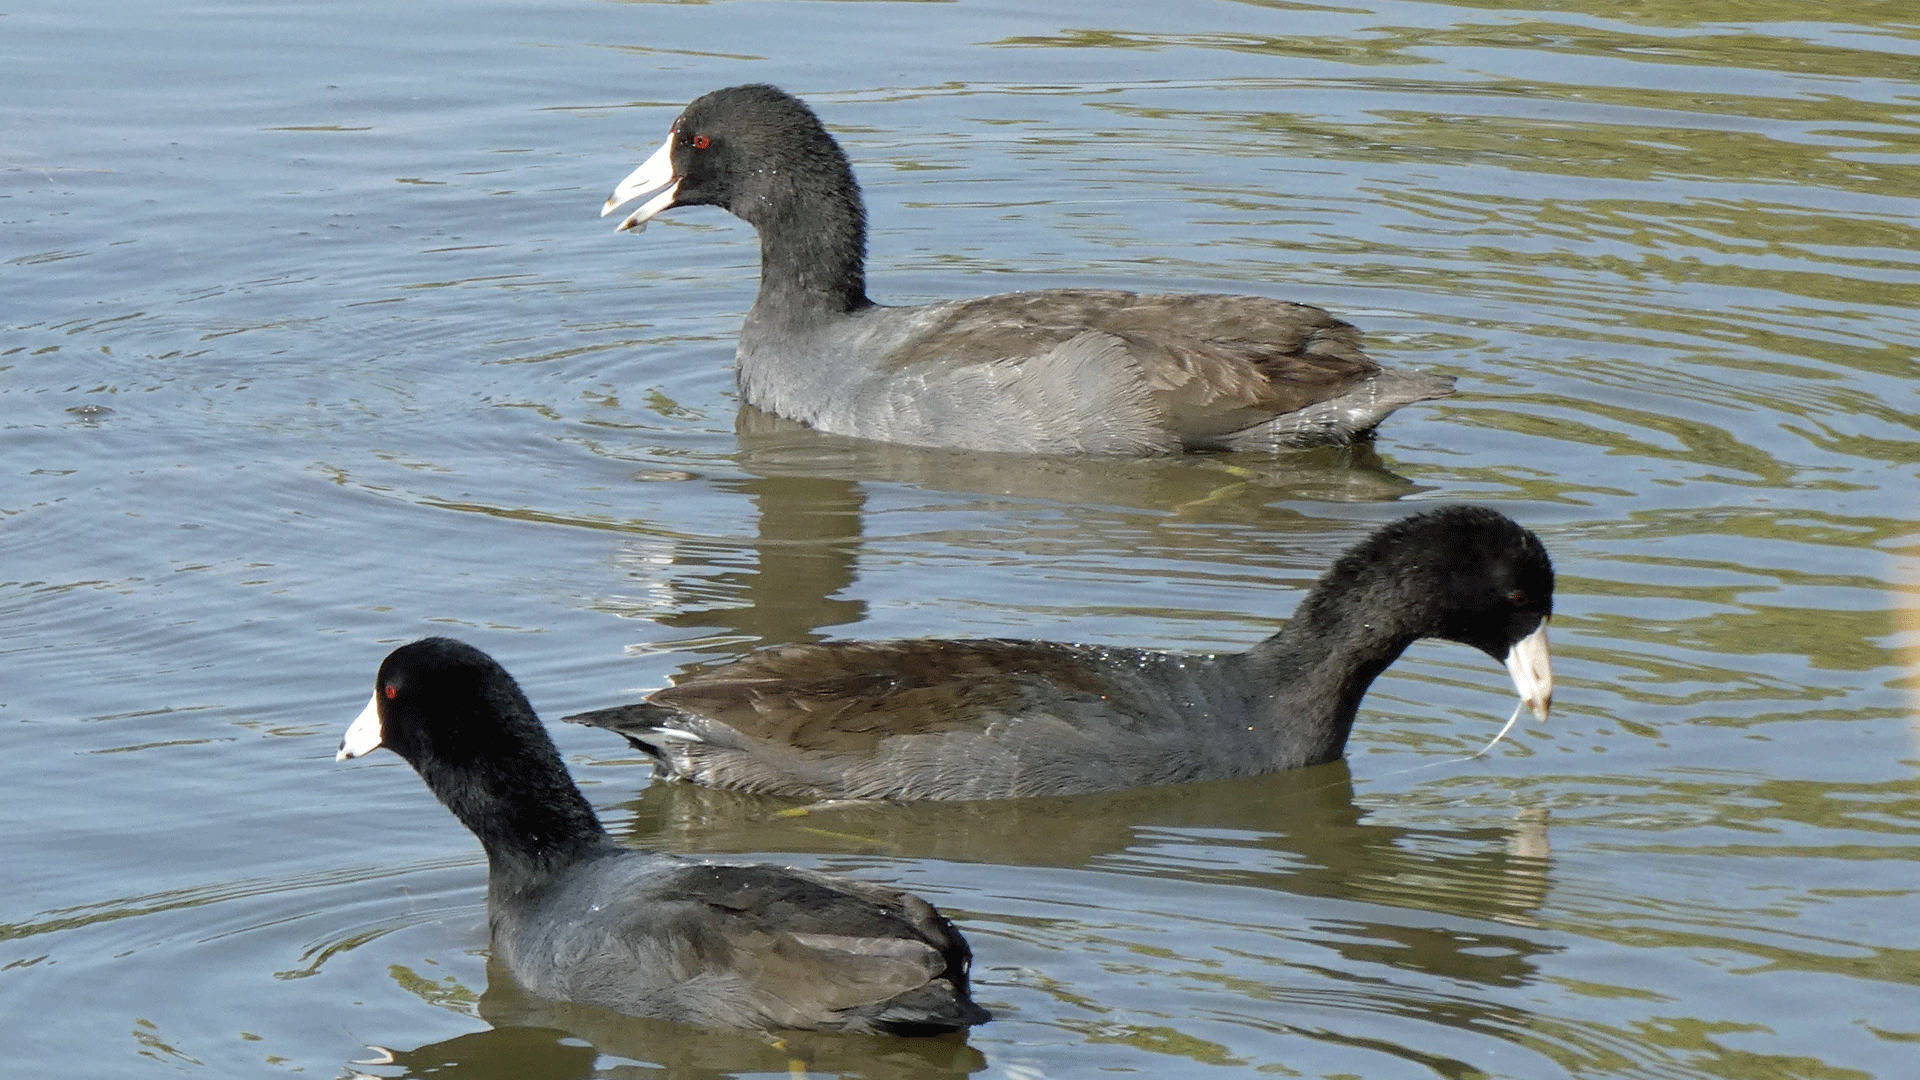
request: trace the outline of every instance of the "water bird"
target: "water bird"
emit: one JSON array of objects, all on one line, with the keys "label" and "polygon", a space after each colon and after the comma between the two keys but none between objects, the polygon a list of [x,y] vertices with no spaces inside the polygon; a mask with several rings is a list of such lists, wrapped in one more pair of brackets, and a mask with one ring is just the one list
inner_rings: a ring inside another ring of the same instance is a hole
[{"label": "water bird", "polygon": [[1415,640],[1433,636],[1474,646],[1506,665],[1521,701],[1543,722],[1551,704],[1552,680],[1547,634],[1555,582],[1549,555],[1537,536],[1496,510],[1461,505],[1428,511],[1383,526],[1336,559],[1281,629],[1246,652],[1217,655],[1008,639],[841,641],[776,647],[686,679],[639,702],[565,718],[618,732],[672,778],[766,794],[818,799],[968,800],[1075,794],[1254,775],[1329,762],[1341,757],[1363,697],[1373,680]]},{"label": "water bird", "polygon": [[697,862],[623,847],[608,837],[515,680],[488,654],[451,638],[429,638],[396,648],[380,666],[371,700],[345,733],[336,760],[356,759],[384,745],[409,763],[441,802],[480,840],[488,858],[487,904],[494,955],[523,987],[546,998],[703,1026],[927,1035],[964,1028],[991,1018],[969,995],[970,947],[951,922],[920,897],[885,886],[791,868]]},{"label": "water bird", "polygon": [[736,377],[744,402],[826,432],[916,446],[1053,455],[1145,455],[1194,450],[1259,450],[1355,442],[1402,405],[1451,394],[1452,377],[1384,368],[1363,353],[1358,329],[1317,307],[1256,296],[1209,294],[1145,294],[1105,289],[1054,288],[911,306],[876,305],[866,294],[866,211],[848,157],[806,103],[770,85],[744,85],[717,90],[696,99],[674,120],[665,143],[615,187],[601,214],[644,200],[617,228],[636,231],[668,208],[718,205],[756,228],[761,244],[761,281],[739,335]]}]

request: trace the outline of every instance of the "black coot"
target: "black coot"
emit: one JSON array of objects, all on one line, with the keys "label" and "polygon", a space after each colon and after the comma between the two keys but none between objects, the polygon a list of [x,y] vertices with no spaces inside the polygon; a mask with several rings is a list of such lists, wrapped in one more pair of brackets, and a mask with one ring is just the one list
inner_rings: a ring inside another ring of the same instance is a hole
[{"label": "black coot", "polygon": [[338,755],[344,761],[385,745],[410,763],[442,803],[479,838],[489,859],[488,908],[494,954],[525,988],[550,999],[583,1003],[633,1015],[722,1027],[931,1034],[983,1023],[991,1017],[968,997],[969,947],[955,927],[934,908],[910,893],[864,882],[773,866],[709,864],[623,848],[609,838],[562,763],[559,753],[514,680],[487,654],[449,638],[430,638],[395,649],[380,667],[372,700],[347,731]]},{"label": "black coot", "polygon": [[1417,638],[1437,637],[1473,645],[1506,664],[1521,699],[1544,721],[1553,692],[1546,633],[1555,582],[1548,553],[1532,533],[1490,508],[1453,507],[1420,514],[1383,527],[1339,558],[1280,631],[1243,654],[1199,655],[1021,640],[920,640],[824,643],[771,649],[656,692],[643,702],[567,718],[619,732],[672,776],[747,791],[815,798],[978,799],[1070,794],[1253,775],[1327,762],[1341,756],[1362,698],[1375,678]]},{"label": "black coot", "polygon": [[761,287],[739,335],[737,379],[746,403],[837,434],[919,446],[1045,454],[1148,454],[1203,449],[1253,450],[1354,442],[1401,405],[1451,394],[1452,378],[1383,368],[1363,354],[1355,328],[1312,306],[1252,296],[1205,294],[1145,295],[1110,290],[1053,289],[907,307],[876,306],[865,293],[865,209],[848,158],[805,103],[769,85],[721,89],[698,98],[675,120],[666,143],[616,188],[603,213],[645,196],[646,200],[619,228],[634,229],[673,206],[717,205],[755,226],[762,246]]}]

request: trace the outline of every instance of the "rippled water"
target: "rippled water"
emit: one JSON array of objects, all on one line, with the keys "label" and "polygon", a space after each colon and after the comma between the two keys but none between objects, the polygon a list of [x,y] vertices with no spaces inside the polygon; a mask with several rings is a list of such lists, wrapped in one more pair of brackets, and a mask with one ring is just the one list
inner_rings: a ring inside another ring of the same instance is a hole
[{"label": "rippled water", "polygon": [[[1220,1064],[1302,1077],[1905,1077],[1920,1035],[1920,678],[1920,196],[1920,21],[1903,5],[1693,4],[947,5],[898,3],[33,5],[0,13],[0,714],[6,722],[0,1036],[17,1075],[268,1074],[557,1077],[815,1071],[864,1075],[1199,1073]],[[578,1015],[488,979],[479,849],[396,758],[336,768],[331,751],[392,643],[450,631],[497,654],[553,718],[774,642],[855,635],[1000,634],[1217,650],[1258,640],[1334,554],[1376,524],[1435,500],[1492,501],[1541,532],[1560,567],[1556,716],[1466,763],[1510,708],[1504,673],[1463,646],[1420,644],[1370,694],[1346,764],[1251,781],[1002,806],[879,806],[791,815],[786,804],[661,784],[601,731],[555,730],[592,800],[631,843],[810,864],[911,886],[952,912],[975,944],[977,994],[999,1017],[962,1040],[766,1039]],[[1384,361],[1457,375],[1459,395],[1398,413],[1368,449],[1124,463],[1009,462],[853,444],[736,414],[729,361],[758,260],[749,230],[716,211],[678,211],[631,239],[593,215],[688,98],[750,79],[806,94],[850,149],[871,203],[874,295],[893,303],[1059,283],[1251,291],[1318,303],[1360,324]]]}]

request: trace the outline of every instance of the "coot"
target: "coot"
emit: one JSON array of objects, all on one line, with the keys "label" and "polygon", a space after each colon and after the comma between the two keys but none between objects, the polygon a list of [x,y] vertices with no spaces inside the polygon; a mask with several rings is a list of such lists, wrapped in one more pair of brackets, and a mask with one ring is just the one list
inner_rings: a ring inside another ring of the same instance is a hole
[{"label": "coot", "polygon": [[1024,640],[925,640],[832,642],[771,649],[660,690],[642,702],[566,718],[621,733],[671,777],[749,791],[810,798],[979,799],[1071,794],[1261,774],[1331,761],[1341,756],[1362,698],[1375,678],[1417,638],[1437,637],[1473,645],[1506,664],[1520,697],[1542,721],[1548,715],[1552,686],[1547,634],[1555,577],[1538,537],[1491,508],[1451,507],[1416,515],[1382,527],[1336,560],[1280,631],[1242,654],[1202,655]]},{"label": "coot", "polygon": [[716,205],[754,225],[762,246],[761,285],[739,338],[737,381],[745,402],[827,432],[918,446],[1046,454],[1149,454],[1204,449],[1255,450],[1354,442],[1401,405],[1451,394],[1452,378],[1383,368],[1362,352],[1357,329],[1316,307],[1253,296],[1200,294],[1150,295],[1099,289],[1052,289],[906,307],[879,306],[867,297],[865,211],[847,156],[806,104],[772,86],[748,84],[698,97],[674,122],[666,143],[617,187],[602,214],[645,196],[647,200],[618,227],[629,231],[673,206]]},{"label": "coot", "polygon": [[412,765],[436,796],[480,839],[489,860],[488,908],[493,950],[523,987],[545,997],[597,1006],[627,1014],[718,1027],[929,1034],[963,1028],[991,1018],[968,997],[969,947],[952,923],[919,897],[880,885],[773,866],[699,863],[620,847],[607,836],[518,685],[491,656],[451,638],[430,638],[395,649],[381,665],[371,701],[346,732],[337,759],[356,758],[384,745]]}]

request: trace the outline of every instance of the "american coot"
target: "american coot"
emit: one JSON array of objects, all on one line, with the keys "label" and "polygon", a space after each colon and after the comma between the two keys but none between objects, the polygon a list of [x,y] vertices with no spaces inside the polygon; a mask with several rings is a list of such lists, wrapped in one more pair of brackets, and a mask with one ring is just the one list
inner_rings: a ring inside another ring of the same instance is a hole
[{"label": "american coot", "polygon": [[648,196],[619,229],[637,229],[664,209],[717,204],[756,227],[762,246],[761,285],[739,336],[737,378],[746,403],[839,434],[921,446],[1047,454],[1145,454],[1200,449],[1255,450],[1352,442],[1404,404],[1451,394],[1452,378],[1383,368],[1363,354],[1356,329],[1315,307],[1258,297],[1222,295],[1142,295],[1112,290],[1054,289],[908,307],[879,307],[865,294],[865,209],[847,157],[806,104],[772,86],[748,85],[714,91],[696,100],[675,120],[666,143],[616,188],[602,214]]},{"label": "american coot", "polygon": [[385,745],[410,763],[444,805],[479,838],[489,859],[488,907],[494,953],[526,988],[548,998],[598,1006],[623,1013],[710,1026],[929,1034],[966,1027],[991,1018],[968,997],[969,947],[951,922],[915,895],[873,884],[772,866],[707,864],[623,848],[609,839],[516,682],[487,654],[450,638],[431,638],[394,649],[381,666],[370,703],[347,731],[337,757],[344,761]]},{"label": "american coot", "polygon": [[567,718],[619,732],[674,777],[757,792],[816,798],[974,799],[1070,794],[1253,775],[1327,762],[1341,756],[1361,700],[1374,679],[1417,638],[1438,637],[1472,645],[1505,662],[1520,698],[1544,721],[1553,693],[1547,635],[1554,581],[1550,559],[1537,537],[1495,510],[1456,506],[1416,515],[1378,529],[1335,562],[1280,631],[1243,654],[1199,655],[1021,640],[835,642],[774,648],[659,691],[643,702]]}]

